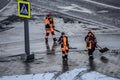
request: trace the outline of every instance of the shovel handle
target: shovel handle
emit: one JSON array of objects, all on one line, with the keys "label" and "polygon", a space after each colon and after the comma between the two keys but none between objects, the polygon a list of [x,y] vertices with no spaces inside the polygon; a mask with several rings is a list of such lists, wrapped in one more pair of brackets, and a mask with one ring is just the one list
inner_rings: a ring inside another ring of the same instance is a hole
[{"label": "shovel handle", "polygon": [[55,31],[60,33],[62,32],[56,29],[54,29]]},{"label": "shovel handle", "polygon": [[100,47],[97,43],[97,46],[101,49],[103,48],[101,47]]},{"label": "shovel handle", "polygon": [[69,47],[69,49],[78,49],[75,47]]}]

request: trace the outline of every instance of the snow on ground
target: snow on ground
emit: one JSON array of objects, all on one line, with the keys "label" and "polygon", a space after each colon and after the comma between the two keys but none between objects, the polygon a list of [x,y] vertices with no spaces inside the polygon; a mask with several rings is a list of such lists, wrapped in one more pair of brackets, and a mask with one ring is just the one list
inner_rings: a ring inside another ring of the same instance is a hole
[{"label": "snow on ground", "polygon": [[[61,31],[67,32],[66,33],[69,37],[73,36],[77,36],[81,38],[78,41],[78,38],[72,38],[70,41],[71,45],[78,47],[80,49],[85,49],[84,41],[84,37],[87,33],[88,30],[92,30],[95,34],[120,34],[119,28],[103,26],[99,26],[93,25],[82,23],[78,23],[78,21],[73,20],[73,23],[70,22],[64,23],[64,18],[59,18],[59,14],[58,17],[54,17],[55,24],[55,28]],[[32,52],[41,51],[45,51],[45,44],[41,41],[44,41],[45,32],[44,25],[44,20],[45,16],[43,15],[48,14],[45,11],[45,9],[39,8],[35,9],[37,8],[33,6],[31,7],[33,8],[31,13],[32,17],[36,20],[30,20],[29,23],[30,41],[31,49]],[[0,44],[7,44],[2,46],[1,51],[3,51],[2,54],[5,54],[3,53],[6,48],[7,52],[12,51],[15,53],[17,52],[24,53],[24,25],[23,21],[21,22],[17,22],[13,23],[10,25],[4,26],[9,27],[14,27],[14,28],[7,31],[1,32],[0,37]],[[7,16],[15,14],[17,15],[17,7],[13,2],[11,6],[10,4],[2,13],[3,16]],[[119,44],[120,44],[118,41],[120,40],[116,40],[116,37],[114,36],[110,36],[113,37],[115,37],[114,45],[113,43],[113,39],[110,38],[110,39],[111,40],[107,39],[109,41],[111,41],[106,43],[107,42],[102,43],[101,38],[102,40],[101,36],[100,39],[98,36],[98,41],[99,39],[101,43],[111,47],[112,46],[111,45],[114,46],[116,48],[115,46]],[[10,46],[6,46],[9,43],[18,43],[21,42],[18,48],[17,46],[12,47],[13,45],[11,44]],[[60,33],[55,32],[56,36],[59,37],[60,35]],[[76,43],[80,42],[78,43],[80,44],[73,44],[74,40],[76,40]],[[4,49],[3,46],[5,46],[6,47]],[[40,46],[42,45],[43,47]],[[14,49],[15,48],[17,49]]]},{"label": "snow on ground", "polygon": [[54,75],[54,73],[46,73],[44,74],[36,74],[26,75],[22,75],[10,76],[6,76],[1,78],[0,80],[50,80]]},{"label": "snow on ground", "polygon": [[81,72],[86,70],[88,68],[81,68],[79,69],[75,69],[71,71],[69,71],[65,73],[62,74],[55,79],[57,80],[74,80],[74,79],[76,76],[77,75]]},{"label": "snow on ground", "polygon": [[[64,23],[62,18],[54,18],[55,20],[56,29],[61,30],[59,31],[63,31],[70,37],[69,42],[70,40],[70,45],[77,47],[80,49],[85,49],[84,41],[84,37],[87,33],[87,30],[92,29],[96,29],[98,30],[94,30],[92,31],[96,34],[104,34],[99,31],[104,29],[98,26],[94,26],[86,24],[80,23],[80,24],[76,21],[73,23]],[[0,38],[0,44],[6,44],[8,46],[3,45],[3,46],[1,45],[1,50],[13,53],[14,51],[14,53],[18,52],[20,53],[24,53],[24,23],[22,22],[17,22],[7,26],[8,27],[14,27],[14,28],[7,31],[1,32],[0,36],[1,40]],[[30,40],[31,52],[36,52],[40,51],[42,52],[46,50],[45,47],[44,38],[45,34],[44,27],[44,18],[45,17],[41,18],[36,17],[36,20],[30,20],[29,22],[29,26]],[[116,37],[114,36],[115,38],[110,37],[107,39],[106,40],[110,41],[106,43],[106,42],[102,44],[107,44],[104,46],[108,45],[106,46],[111,46],[112,44],[112,46],[116,47],[119,43],[119,40],[116,40]],[[103,39],[98,37],[98,41],[100,42],[104,42],[104,40]],[[55,32],[55,33],[57,37],[57,39],[60,35],[60,33]],[[12,44],[12,43],[19,43],[19,44],[15,46],[13,45]],[[77,38],[72,38],[73,35],[73,37],[75,36],[79,37],[79,39]],[[113,40],[115,41],[113,45]],[[79,43],[80,44],[75,44],[75,43]],[[7,44],[11,44],[11,45],[10,46]],[[49,39],[50,41],[53,39]],[[72,42],[77,41],[74,43]],[[51,34],[49,37],[50,38]],[[109,45],[110,43],[111,45]],[[3,54],[4,56],[4,53]]]},{"label": "snow on ground", "polygon": [[[87,33],[87,30],[92,29],[90,30],[94,30],[92,31],[96,33],[94,34],[101,34],[105,33],[108,34],[108,33],[112,34],[116,33],[114,34],[120,34],[119,29],[120,28],[115,28],[111,27],[111,29],[109,26],[109,28],[105,26],[99,26],[86,24],[82,23],[78,23],[77,21],[74,21],[74,23],[64,23],[62,18],[55,18],[54,16],[55,21],[54,19],[56,27],[56,29],[57,29],[61,31],[65,31],[66,32],[68,36],[72,36],[79,35],[85,33]],[[34,20],[29,22],[30,32],[29,30],[30,34],[30,40],[38,39],[43,38],[45,34],[44,27],[44,17],[34,16],[35,15],[41,15],[44,10],[40,8],[37,9],[39,10],[32,10],[34,11],[30,14],[37,20]],[[23,41],[24,31],[23,32],[24,27],[24,23],[22,22],[18,22],[7,26],[8,27],[15,27],[15,28],[11,30],[6,32],[2,32],[1,34],[6,34],[3,36],[4,35],[0,35],[0,37],[2,37],[0,41],[0,45],[1,44],[6,42],[6,44],[8,40],[12,42],[17,41],[15,42],[22,41]],[[17,14],[17,6],[12,3],[14,5],[10,5],[0,14],[4,16],[9,16],[15,14]],[[3,40],[5,36],[10,36],[9,38],[5,40]],[[55,34],[58,35],[60,34],[58,33]],[[18,36],[15,38],[14,37],[14,36]],[[39,11],[43,10],[42,11],[42,12]],[[14,38],[15,40],[13,41]],[[45,14],[44,12],[43,14]],[[11,36],[9,35],[13,35]],[[60,36],[56,36],[58,37]]]},{"label": "snow on ground", "polygon": [[[109,77],[107,77],[107,76],[97,72],[93,71],[94,72],[87,73],[83,75],[82,75],[81,79],[84,80],[120,80],[120,79]],[[78,80],[79,80],[79,79],[78,78]]]},{"label": "snow on ground", "polygon": [[0,80],[120,80],[120,79],[109,77],[100,73],[94,71],[87,73],[83,74],[82,76],[78,76],[79,74],[80,73],[88,69],[84,67],[82,68],[76,69],[69,71],[66,72],[62,74],[60,74],[56,76],[57,73],[50,73],[36,74],[22,75],[8,76],[6,76],[0,77]]},{"label": "snow on ground", "polygon": [[[11,1],[0,13],[0,21],[5,19],[9,16],[14,15],[12,14],[17,14],[17,5],[14,5],[12,2],[12,0]],[[12,4],[12,5],[11,6],[11,4]]]},{"label": "snow on ground", "polygon": [[[104,34],[101,32],[106,30],[107,31],[108,31],[108,33],[105,34],[109,34],[109,32],[111,30],[111,31],[113,30],[115,32],[113,29],[108,29],[106,29],[104,30],[103,27],[96,26],[92,25],[89,25],[81,23],[79,23],[81,24],[77,23],[77,21],[73,23],[64,23],[63,20],[64,19],[56,18],[55,19],[56,30],[57,28],[58,30],[66,32],[67,35],[70,36],[74,36],[81,35],[85,33],[86,35],[87,31],[87,30],[92,29],[96,29],[92,31],[96,33],[94,34]],[[13,23],[13,24],[6,26],[9,27],[13,27],[15,28],[8,31],[2,32],[0,33],[5,35],[0,35],[0,37],[3,37],[3,38],[1,38],[0,43],[0,44],[5,43],[9,42],[8,41],[8,39],[10,43],[11,42],[17,41],[16,42],[25,40],[23,39],[24,37],[23,38],[24,34],[24,23],[22,22],[16,22],[18,23]],[[45,34],[44,28],[44,24],[43,20],[44,18],[41,20],[40,21],[38,17],[38,20],[29,21],[29,28],[30,32],[29,30],[30,34],[30,40],[41,39],[39,38],[44,38]],[[55,31],[56,35],[58,35],[57,37],[61,36],[60,35],[60,34],[56,32]],[[7,37],[5,38],[10,38],[5,40],[4,38],[5,37],[5,36],[9,36],[11,37]],[[118,30],[119,32],[119,29],[115,29],[117,30],[116,33],[116,35]],[[110,34],[114,34],[112,33],[111,33]],[[16,38],[13,37],[15,36]]]}]

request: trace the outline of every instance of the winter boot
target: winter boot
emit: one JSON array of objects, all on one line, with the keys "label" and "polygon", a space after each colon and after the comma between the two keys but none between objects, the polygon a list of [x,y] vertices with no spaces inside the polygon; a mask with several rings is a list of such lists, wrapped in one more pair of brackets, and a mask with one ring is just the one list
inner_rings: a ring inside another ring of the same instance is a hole
[{"label": "winter boot", "polygon": [[63,61],[65,61],[65,56],[62,56]]},{"label": "winter boot", "polygon": [[91,56],[90,54],[89,59],[92,59],[93,61],[94,58],[92,54]]},{"label": "winter boot", "polygon": [[56,43],[57,39],[55,37],[54,39],[53,37],[54,45],[57,46],[57,41]]},{"label": "winter boot", "polygon": [[48,38],[45,38],[45,42],[48,43]]},{"label": "winter boot", "polygon": [[53,38],[53,41],[56,42],[58,40],[55,38]]},{"label": "winter boot", "polygon": [[65,60],[68,60],[68,55],[65,55]]}]

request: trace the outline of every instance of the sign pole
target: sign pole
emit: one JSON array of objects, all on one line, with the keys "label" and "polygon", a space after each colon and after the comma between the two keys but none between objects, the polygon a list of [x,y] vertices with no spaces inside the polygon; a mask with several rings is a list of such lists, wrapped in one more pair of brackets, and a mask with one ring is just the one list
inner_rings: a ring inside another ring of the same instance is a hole
[{"label": "sign pole", "polygon": [[25,39],[24,37],[25,41],[25,51],[27,56],[30,55],[30,50],[29,37],[29,24],[28,19],[24,19],[24,35]]},{"label": "sign pole", "polygon": [[19,17],[23,17],[24,19],[24,33],[25,47],[25,51],[26,55],[25,56],[25,60],[28,61],[34,60],[34,54],[30,54],[30,49],[29,36],[29,23],[28,18],[30,18],[30,2],[26,0],[21,1],[23,0],[18,0],[18,15]]}]

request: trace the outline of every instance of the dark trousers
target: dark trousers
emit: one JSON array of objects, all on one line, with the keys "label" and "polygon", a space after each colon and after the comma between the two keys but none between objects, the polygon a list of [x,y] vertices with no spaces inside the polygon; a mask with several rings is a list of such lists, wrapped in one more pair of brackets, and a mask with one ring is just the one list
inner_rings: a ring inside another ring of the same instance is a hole
[{"label": "dark trousers", "polygon": [[[57,41],[57,39],[56,39],[54,31],[52,32],[51,32],[53,40],[53,41]],[[46,33],[45,36],[45,41],[48,42],[48,37],[50,33]]]},{"label": "dark trousers", "polygon": [[67,51],[62,51],[62,56],[63,60],[68,60],[68,51],[70,50],[65,50]]},{"label": "dark trousers", "polygon": [[88,54],[89,56],[93,56],[93,52],[95,51],[95,48],[90,49],[88,50]]},{"label": "dark trousers", "polygon": [[[51,32],[52,36],[56,34],[53,32],[55,31]],[[46,33],[45,37],[46,36],[49,36],[50,33]]]}]

